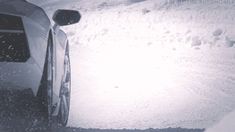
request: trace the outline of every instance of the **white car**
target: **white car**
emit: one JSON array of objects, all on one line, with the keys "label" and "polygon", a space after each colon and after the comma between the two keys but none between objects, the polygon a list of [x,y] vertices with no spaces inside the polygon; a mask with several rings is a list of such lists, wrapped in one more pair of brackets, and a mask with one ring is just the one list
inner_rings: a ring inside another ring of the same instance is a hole
[{"label": "white car", "polygon": [[0,90],[30,90],[34,96],[40,98],[42,106],[45,107],[46,119],[50,126],[55,116],[58,120],[57,121],[64,126],[67,124],[69,112],[71,86],[71,77],[69,53],[69,43],[66,34],[59,27],[72,24],[79,22],[81,16],[78,11],[70,10],[57,10],[54,14],[53,19],[55,24],[52,25],[44,10],[37,6],[22,0],[0,0]]}]

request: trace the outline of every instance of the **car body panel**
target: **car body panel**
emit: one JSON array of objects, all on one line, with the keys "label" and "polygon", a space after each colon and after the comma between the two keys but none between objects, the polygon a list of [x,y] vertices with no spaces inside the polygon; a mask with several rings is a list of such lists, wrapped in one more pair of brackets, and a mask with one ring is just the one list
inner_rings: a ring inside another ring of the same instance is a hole
[{"label": "car body panel", "polygon": [[40,25],[46,30],[48,30],[51,25],[50,21],[46,14],[43,10],[43,9],[37,6],[25,1],[21,0],[7,0],[5,1],[0,2],[0,12],[3,13],[19,16],[26,17],[32,20],[36,23]]},{"label": "car body panel", "polygon": [[38,65],[42,73],[45,61],[47,45],[48,41],[49,31],[50,30],[42,28],[41,25],[40,25],[36,23],[30,19],[26,17],[23,17],[23,20],[25,31],[27,38],[29,46],[30,52],[30,57],[34,59]]},{"label": "car body panel", "polygon": [[36,94],[38,90],[38,86],[40,85],[41,75],[42,73],[40,69],[33,59],[29,59],[26,63],[18,63],[12,62],[14,63],[0,63],[0,84],[1,88],[9,90],[15,90],[13,89],[22,90],[28,89],[30,88],[33,92],[36,96]]}]

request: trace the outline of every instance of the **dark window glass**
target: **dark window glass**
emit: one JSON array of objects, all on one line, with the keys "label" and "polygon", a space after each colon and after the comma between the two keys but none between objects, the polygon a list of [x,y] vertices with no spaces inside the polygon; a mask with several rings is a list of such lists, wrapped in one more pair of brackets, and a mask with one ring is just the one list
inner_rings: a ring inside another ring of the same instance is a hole
[{"label": "dark window glass", "polygon": [[22,18],[13,16],[5,15],[1,15],[0,13],[0,62],[5,62],[3,61],[10,62],[26,62],[29,57],[29,52],[28,45],[25,33],[23,28],[23,24],[21,19]]},{"label": "dark window glass", "polygon": [[8,15],[0,14],[0,29],[16,30],[23,30],[23,25],[22,21],[20,17]]}]

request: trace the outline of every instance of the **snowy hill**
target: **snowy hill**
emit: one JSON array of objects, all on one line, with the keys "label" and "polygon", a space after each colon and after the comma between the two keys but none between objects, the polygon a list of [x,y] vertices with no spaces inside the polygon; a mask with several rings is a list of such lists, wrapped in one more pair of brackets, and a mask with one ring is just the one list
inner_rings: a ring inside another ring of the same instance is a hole
[{"label": "snowy hill", "polygon": [[80,24],[63,28],[68,34],[72,48],[73,91],[70,121],[70,126],[88,128],[138,128],[142,129],[149,128],[181,127],[192,128],[206,128],[219,121],[222,117],[235,109],[235,91],[234,87],[235,83],[235,51],[234,47],[235,41],[235,8],[235,1],[221,1],[211,0],[199,2],[193,1],[159,0],[134,1],[126,0],[119,1],[111,0],[92,0],[94,1],[80,0],[78,1],[72,0],[69,2],[60,2],[43,4],[44,9],[50,14],[57,8],[64,8],[80,10],[83,16]]}]

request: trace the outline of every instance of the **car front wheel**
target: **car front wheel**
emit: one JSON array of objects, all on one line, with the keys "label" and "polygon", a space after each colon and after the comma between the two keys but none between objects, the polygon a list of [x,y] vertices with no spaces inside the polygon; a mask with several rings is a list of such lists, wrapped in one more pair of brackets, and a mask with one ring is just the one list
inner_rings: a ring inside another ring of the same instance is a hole
[{"label": "car front wheel", "polygon": [[61,86],[60,95],[60,106],[58,118],[59,123],[63,126],[67,126],[66,125],[68,121],[70,105],[71,86],[71,68],[70,64],[69,49],[68,44],[66,50],[66,51],[64,59],[64,74]]}]

